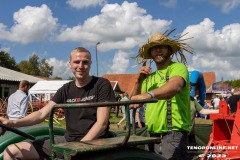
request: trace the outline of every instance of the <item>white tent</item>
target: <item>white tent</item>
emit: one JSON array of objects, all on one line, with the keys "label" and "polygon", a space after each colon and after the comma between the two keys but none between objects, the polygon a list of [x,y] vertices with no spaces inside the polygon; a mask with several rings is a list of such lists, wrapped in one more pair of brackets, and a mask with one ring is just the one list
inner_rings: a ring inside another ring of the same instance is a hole
[{"label": "white tent", "polygon": [[40,101],[42,101],[42,99],[40,98],[44,97],[44,101],[49,101],[51,97],[51,93],[53,96],[59,88],[60,88],[66,83],[70,82],[72,80],[51,80],[49,81],[39,81],[29,89],[30,101],[33,101],[34,99]]}]

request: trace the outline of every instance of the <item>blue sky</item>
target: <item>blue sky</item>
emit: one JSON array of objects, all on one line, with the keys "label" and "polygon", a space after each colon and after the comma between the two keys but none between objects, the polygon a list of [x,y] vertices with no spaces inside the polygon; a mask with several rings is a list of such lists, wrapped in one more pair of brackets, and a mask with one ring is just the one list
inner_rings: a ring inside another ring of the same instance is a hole
[{"label": "blue sky", "polygon": [[8,1],[2,0],[0,3],[0,38],[1,50],[7,51],[17,62],[28,59],[30,55],[37,54],[41,59],[45,58],[54,68],[53,73],[53,77],[58,76],[63,78],[67,78],[72,75],[68,65],[69,55],[72,49],[81,46],[88,48],[91,52],[93,61],[91,75],[97,75],[95,54],[96,43],[101,42],[97,45],[98,53],[98,70],[99,76],[109,73],[113,74],[126,73],[137,73],[140,66],[133,68],[135,60],[129,58],[137,55],[139,47],[144,44],[153,33],[162,32],[175,28],[178,28],[172,35],[188,33],[188,37],[195,37],[187,42],[194,50],[194,54],[185,53],[188,61],[188,66],[189,70],[197,70],[201,72],[215,72],[218,81],[220,81],[222,76],[224,80],[229,80],[240,79],[240,58],[239,54],[240,48],[240,0],[234,0],[143,0],[135,1],[131,0],[127,1],[113,0],[68,0],[64,1],[54,0],[23,1],[15,0]]}]

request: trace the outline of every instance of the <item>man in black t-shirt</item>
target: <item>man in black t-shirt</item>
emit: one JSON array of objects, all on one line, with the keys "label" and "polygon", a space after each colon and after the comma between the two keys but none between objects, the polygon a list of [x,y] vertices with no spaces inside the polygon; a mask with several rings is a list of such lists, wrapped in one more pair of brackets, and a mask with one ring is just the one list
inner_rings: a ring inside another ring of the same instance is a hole
[{"label": "man in black t-shirt", "polygon": [[[19,120],[8,120],[0,117],[0,122],[9,126],[14,127],[20,127],[33,125],[39,123],[43,121],[48,117],[51,110],[54,105],[58,103],[71,103],[115,101],[115,95],[110,83],[107,79],[91,76],[89,74],[92,62],[90,52],[84,48],[80,47],[75,49],[71,52],[69,64],[72,71],[75,77],[75,80],[68,83],[61,87],[56,93],[51,101],[44,107],[40,110],[33,113]],[[76,141],[84,141],[96,139],[100,137],[107,138],[109,133],[109,121],[110,107],[91,107],[89,108],[67,109],[64,111],[66,119],[66,134],[62,137],[56,137],[55,140],[56,143]],[[45,140],[36,140],[32,142],[22,142],[11,145],[6,148],[4,152],[4,159],[50,159],[51,157],[50,147],[49,140],[43,139]]]},{"label": "man in black t-shirt", "polygon": [[240,99],[240,90],[236,89],[234,89],[233,94],[233,95],[229,97],[228,102],[229,108],[230,106],[231,113],[235,113],[237,110],[237,103]]}]

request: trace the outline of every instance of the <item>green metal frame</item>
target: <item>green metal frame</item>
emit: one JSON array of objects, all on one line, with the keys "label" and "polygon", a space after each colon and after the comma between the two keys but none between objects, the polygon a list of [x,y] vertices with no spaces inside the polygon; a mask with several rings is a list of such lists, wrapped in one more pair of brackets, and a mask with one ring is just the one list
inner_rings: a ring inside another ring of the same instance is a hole
[{"label": "green metal frame", "polygon": [[[120,106],[124,105],[125,106],[126,116],[126,132],[125,136],[122,141],[121,144],[112,144],[107,147],[111,146],[110,147],[110,148],[119,147],[126,145],[130,137],[131,132],[130,117],[129,106],[132,104],[139,104],[150,103],[154,103],[158,101],[157,99],[150,99],[146,100],[132,100],[126,101],[110,102],[106,102],[88,103],[83,103],[65,104],[56,104],[52,109],[50,113],[49,122],[49,133],[51,149],[51,155],[53,160],[56,156],[55,155],[54,145],[55,145],[53,130],[53,119],[54,111],[58,108],[77,108],[82,107],[80,108],[95,107],[105,107]],[[136,131],[134,123],[133,124],[133,135],[137,134],[136,133]],[[135,115],[136,109],[134,109],[134,111],[133,115]],[[133,120],[135,120],[135,116],[133,116]],[[135,137],[131,138],[134,139]],[[69,144],[71,143],[70,141]],[[79,143],[81,142],[76,142]]]},{"label": "green metal frame", "polygon": [[[0,136],[0,160],[3,160],[3,152],[5,148],[11,144],[12,144],[24,141],[30,141],[28,138],[24,137],[21,135],[19,135],[11,131],[6,131],[6,133],[4,135]],[[37,139],[41,139],[49,136],[49,126],[46,124],[40,124],[36,125],[28,127],[25,127],[17,128],[21,131],[27,134],[31,135],[35,138]],[[56,126],[54,126],[54,135],[57,136],[63,136],[65,132],[65,128],[60,127]]]}]

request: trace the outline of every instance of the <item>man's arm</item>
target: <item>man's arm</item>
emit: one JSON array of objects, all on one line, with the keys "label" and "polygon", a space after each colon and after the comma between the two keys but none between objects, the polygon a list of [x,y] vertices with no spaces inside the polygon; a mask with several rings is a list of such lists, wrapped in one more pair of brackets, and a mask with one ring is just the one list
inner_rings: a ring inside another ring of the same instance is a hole
[{"label": "man's arm", "polygon": [[[173,97],[181,91],[185,84],[185,80],[180,76],[174,76],[165,84],[162,87],[152,90],[151,91],[158,100],[167,99],[169,99]],[[152,98],[150,94],[146,93],[143,93],[132,97],[131,100],[152,99],[150,98]],[[137,105],[133,105],[132,108],[138,108]]]},{"label": "man's arm", "polygon": [[202,109],[202,110],[198,112],[201,114],[207,115],[210,114],[218,114],[219,112],[218,108],[217,110],[207,109]]},{"label": "man's arm", "polygon": [[144,80],[149,74],[151,74],[152,71],[151,68],[146,66],[146,61],[144,61],[142,66],[139,70],[137,76],[137,78],[134,84],[133,88],[130,93],[129,95],[130,99],[131,97],[141,93],[141,86]]},{"label": "man's arm", "polygon": [[85,141],[92,140],[98,138],[101,133],[107,128],[110,112],[110,107],[98,107],[97,110],[97,120],[90,130],[89,131],[82,139],[81,141]]},{"label": "man's arm", "polygon": [[197,112],[199,112],[199,113],[204,115],[213,114],[218,114],[219,112],[218,108],[217,110],[208,109],[204,109],[196,100],[194,100],[194,104]]},{"label": "man's arm", "polygon": [[153,92],[155,96],[157,99],[169,99],[173,97],[179,93],[180,93],[180,92],[184,86],[185,84],[185,80],[180,76],[175,76],[170,79],[169,80],[166,84],[159,88],[152,90],[151,89],[152,94]]},{"label": "man's arm", "polygon": [[134,84],[133,88],[130,93],[129,96],[130,97],[134,96],[135,95],[140,94],[141,86],[142,82],[136,81]]},{"label": "man's arm", "polygon": [[0,118],[0,120],[2,123],[7,125],[11,127],[21,127],[34,125],[39,123],[43,121],[48,117],[50,112],[52,108],[56,103],[52,101],[51,100],[48,104],[41,109],[30,114],[23,118],[16,120],[8,120],[4,118]]}]

